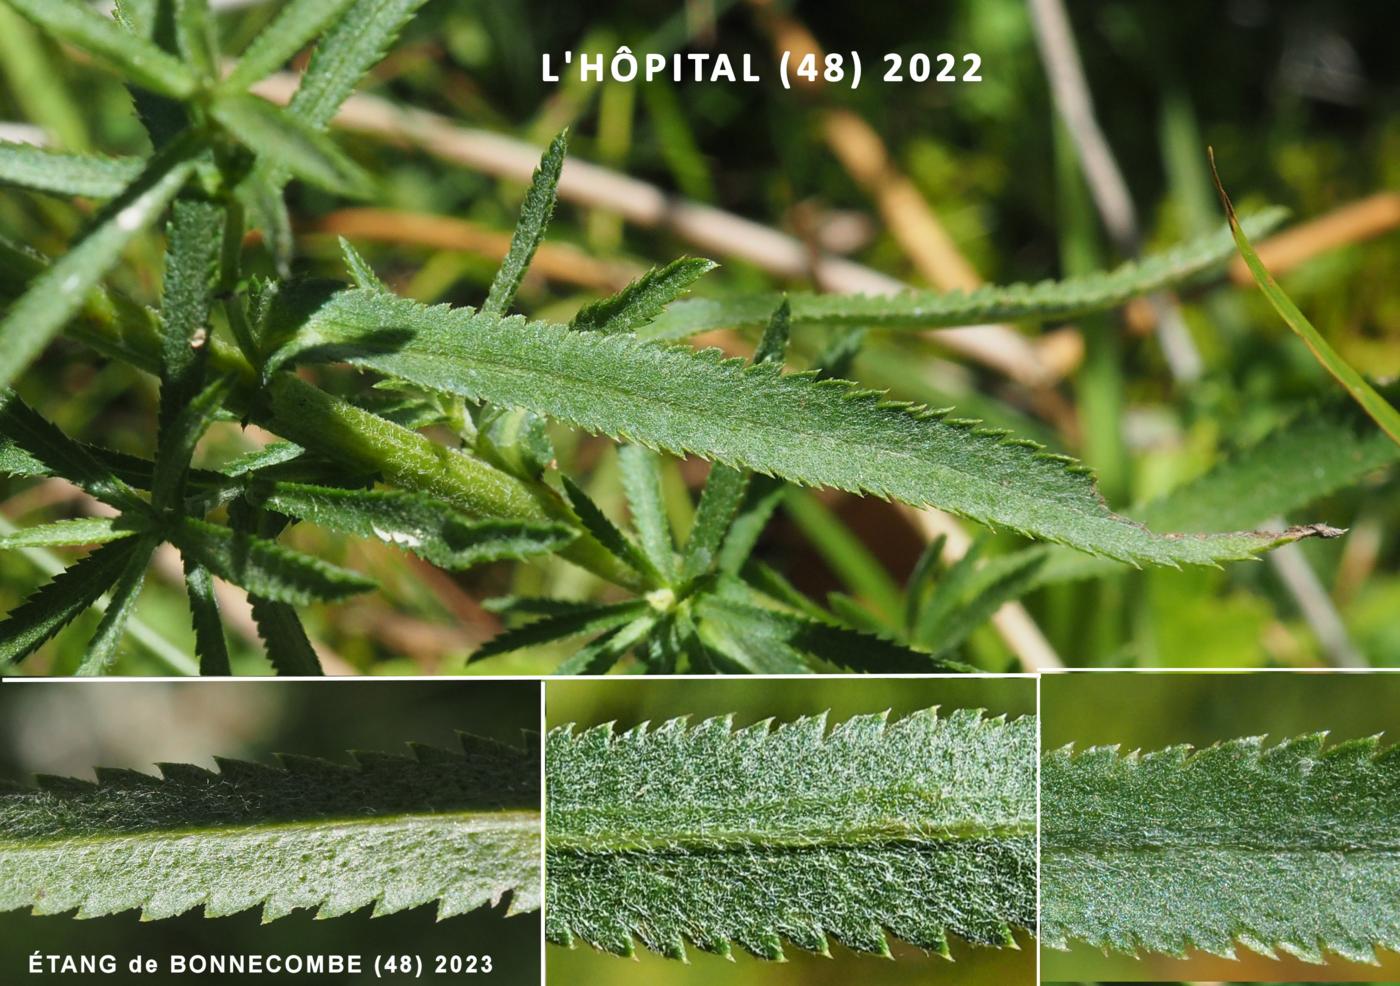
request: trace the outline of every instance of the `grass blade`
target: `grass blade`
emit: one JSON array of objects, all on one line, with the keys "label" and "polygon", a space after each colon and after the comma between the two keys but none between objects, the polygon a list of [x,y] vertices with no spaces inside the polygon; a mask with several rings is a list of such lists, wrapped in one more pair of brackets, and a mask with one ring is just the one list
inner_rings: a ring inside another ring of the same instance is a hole
[{"label": "grass blade", "polygon": [[1339,355],[1296,306],[1263,265],[1236,215],[1232,204],[1215,170],[1214,154],[1212,149],[1210,159],[1215,182],[1227,215],[1235,243],[1257,285],[1283,320],[1305,343],[1318,361],[1346,390],[1394,442],[1400,445],[1400,412],[1386,400],[1349,364]]}]

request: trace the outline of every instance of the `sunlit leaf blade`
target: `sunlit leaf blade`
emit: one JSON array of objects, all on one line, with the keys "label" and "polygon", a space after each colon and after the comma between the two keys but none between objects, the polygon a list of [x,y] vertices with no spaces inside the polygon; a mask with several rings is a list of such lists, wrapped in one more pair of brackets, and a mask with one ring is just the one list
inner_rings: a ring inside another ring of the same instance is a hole
[{"label": "sunlit leaf blade", "polygon": [[567,149],[567,131],[563,131],[552,140],[532,177],[507,254],[493,279],[481,310],[502,316],[510,309],[520,285],[550,222],[557,198],[557,187]]},{"label": "sunlit leaf blade", "polygon": [[442,919],[510,898],[509,914],[538,908],[540,832],[537,754],[465,736],[461,753],[415,746],[413,756],[357,753],[354,767],[303,756],[283,756],[278,767],[220,759],[217,772],[182,764],[161,764],[162,779],[134,771],[97,769],[98,783],[41,776],[38,789],[0,792],[0,911],[28,907],[35,913],[94,917],[138,908],[145,920],[171,917],[201,906],[209,918],[260,907],[265,922],[308,907],[325,919],[373,905],[376,917],[435,902]]},{"label": "sunlit leaf blade", "polygon": [[830,487],[944,509],[989,524],[1137,564],[1208,564],[1246,558],[1279,544],[1326,532],[1309,526],[1280,533],[1245,532],[1184,537],[1154,533],[1114,513],[1101,499],[1086,468],[975,422],[948,418],[947,413],[894,402],[845,382],[782,374],[777,364],[725,360],[716,352],[653,345],[631,336],[573,332],[563,326],[490,316],[354,290],[334,295],[310,320],[314,335],[359,338],[394,329],[408,336],[398,351],[357,356],[352,362],[432,389],[507,406],[524,407],[592,431],[680,454],[695,454],[806,485]]},{"label": "sunlit leaf blade", "polygon": [[426,0],[357,0],[318,43],[299,87],[290,104],[291,112],[316,129],[325,127],[365,73],[382,58],[399,33]]},{"label": "sunlit leaf blade", "polygon": [[444,568],[460,569],[498,560],[515,559],[556,550],[576,538],[577,531],[559,524],[472,519],[448,504],[422,495],[399,491],[342,489],[299,483],[277,482],[253,484],[247,495],[252,503],[343,533],[377,539],[420,556]]},{"label": "sunlit leaf blade", "polygon": [[828,730],[825,716],[735,730],[729,717],[690,724],[680,719],[617,733],[610,724],[579,731],[568,725],[547,737],[546,935],[555,944],[582,942],[625,956],[640,944],[668,956],[682,958],[688,946],[727,955],[733,943],[764,958],[781,959],[785,942],[824,954],[830,937],[860,952],[888,953],[887,934],[946,955],[948,935],[985,945],[1010,945],[1013,929],[1035,927],[1035,720],[984,719],[977,711],[959,710],[940,718],[930,709],[890,723],[884,715],[857,716]]},{"label": "sunlit leaf blade", "polygon": [[[872,296],[788,293],[793,324],[916,329],[1023,320],[1043,322],[1063,319],[1118,306],[1133,298],[1165,288],[1185,284],[1221,268],[1233,253],[1233,242],[1227,229],[1111,270],[1061,281],[983,287],[967,293],[912,290],[889,296]],[[677,338],[718,328],[763,326],[783,299],[780,294],[764,293],[726,298],[689,299],[676,302],[641,333],[650,339]],[[1287,213],[1275,207],[1243,220],[1251,235],[1261,235],[1278,226]]]},{"label": "sunlit leaf blade", "polygon": [[93,6],[78,0],[6,0],[11,6],[38,26],[56,37],[100,56],[121,69],[130,80],[148,90],[177,99],[185,99],[193,94],[197,84],[194,76],[185,65],[150,42],[124,29]]},{"label": "sunlit leaf blade", "polygon": [[154,221],[186,181],[193,166],[190,157],[191,147],[181,144],[154,158],[140,177],[98,214],[85,234],[61,257],[31,281],[25,293],[9,308],[0,324],[0,347],[5,355],[0,361],[0,389],[10,386],[72,316],[82,308],[88,296],[118,259],[126,244]]},{"label": "sunlit leaf blade", "polygon": [[150,537],[144,537],[135,546],[112,590],[106,610],[78,668],[77,674],[81,676],[93,676],[106,673],[117,655],[118,648],[141,591],[152,552],[158,542]]},{"label": "sunlit leaf blade", "polygon": [[82,196],[94,198],[111,198],[121,194],[141,173],[145,163],[136,158],[113,158],[62,153],[22,144],[0,142],[0,184],[63,196]]},{"label": "sunlit leaf blade", "polygon": [[715,567],[721,549],[750,487],[751,477],[746,471],[715,463],[711,468],[701,493],[693,524],[686,542],[683,575],[689,578],[697,576]]},{"label": "sunlit leaf blade", "polygon": [[633,521],[640,538],[641,547],[657,571],[668,577],[673,576],[675,567],[674,548],[662,494],[659,456],[654,452],[642,446],[624,445],[618,451],[624,489]]},{"label": "sunlit leaf blade", "polygon": [[570,324],[575,330],[608,333],[635,333],[656,319],[666,307],[678,298],[699,278],[719,265],[704,258],[680,258],[662,267],[652,269],[614,295],[587,305],[577,313]]},{"label": "sunlit leaf blade", "polygon": [[256,96],[235,94],[221,97],[211,105],[211,115],[238,140],[254,152],[267,158],[303,180],[335,193],[351,196],[365,195],[372,186],[372,179],[340,149],[333,140],[322,131],[307,124],[288,111]]},{"label": "sunlit leaf blade", "polygon": [[[1400,462],[1400,449],[1354,404],[1339,395],[1333,400],[1305,409],[1254,444],[1228,458],[1206,474],[1134,512],[1136,517],[1153,529],[1201,532],[1217,525],[1242,529],[1265,524],[1273,518],[1289,515],[1335,491],[1357,483],[1370,474]],[[1058,548],[1049,548],[1045,566],[1035,575],[1037,584],[1092,577],[1120,570],[1114,563]]]},{"label": "sunlit leaf blade", "polygon": [[649,613],[618,629],[610,632],[580,648],[557,668],[555,673],[561,675],[591,675],[604,674],[634,648],[640,645],[653,631],[657,623],[654,613]]},{"label": "sunlit leaf blade", "polygon": [[1375,948],[1400,949],[1400,845],[1395,824],[1400,811],[1400,748],[1381,749],[1375,737],[1324,748],[1323,733],[1265,746],[1261,738],[1237,739],[1197,751],[1182,745],[1146,754],[1123,754],[1115,747],[1093,747],[1077,754],[1066,748],[1045,754],[1042,764],[1042,933],[1045,943],[1061,949],[1074,940],[1125,953],[1156,952],[1179,955],[1192,948],[1231,958],[1238,944],[1267,956],[1279,950],[1316,963],[1331,952],[1353,961],[1375,962]]},{"label": "sunlit leaf blade", "polygon": [[645,553],[625,534],[617,528],[586,492],[567,476],[563,476],[562,481],[571,506],[585,529],[614,556],[636,571],[650,577],[653,581],[661,581],[658,570]]},{"label": "sunlit leaf blade", "polygon": [[345,12],[354,0],[293,0],[262,30],[240,57],[233,70],[223,82],[223,88],[233,91],[243,90],[279,68]]},{"label": "sunlit leaf blade", "polygon": [[0,550],[27,548],[102,544],[131,536],[136,531],[132,526],[120,527],[116,519],[105,517],[91,517],[62,520],[22,529],[10,534],[0,536]]},{"label": "sunlit leaf blade", "polygon": [[130,541],[103,545],[36,590],[0,623],[0,667],[22,660],[93,604],[119,578],[138,545]]},{"label": "sunlit leaf blade", "polygon": [[185,516],[167,533],[186,558],[206,568],[213,574],[246,589],[250,593],[278,602],[305,604],[320,600],[338,600],[373,588],[375,583],[365,577],[284,547],[272,541]]},{"label": "sunlit leaf blade", "polygon": [[1400,412],[1374,389],[1326,340],[1296,306],[1265,267],[1252,246],[1214,169],[1214,155],[1212,150],[1211,162],[1217,188],[1226,211],[1235,243],[1258,287],[1283,320],[1306,344],[1320,364],[1341,384],[1352,397],[1396,443],[1400,445]]}]

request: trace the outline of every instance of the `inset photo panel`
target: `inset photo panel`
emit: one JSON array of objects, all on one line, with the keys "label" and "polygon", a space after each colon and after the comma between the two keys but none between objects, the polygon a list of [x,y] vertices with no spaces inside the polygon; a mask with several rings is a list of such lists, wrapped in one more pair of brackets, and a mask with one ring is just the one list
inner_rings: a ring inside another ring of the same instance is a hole
[{"label": "inset photo panel", "polygon": [[1187,673],[1100,672],[1045,676],[1042,682],[1041,895],[1042,978],[1048,981],[1398,981],[1400,968],[1400,675],[1308,672]]},{"label": "inset photo panel", "polygon": [[1029,678],[843,679],[548,681],[546,688],[546,965],[549,984],[893,984],[935,981],[962,984],[1035,983],[1036,681]]},{"label": "inset photo panel", "polygon": [[0,983],[62,978],[70,982],[407,982],[455,982],[475,973],[493,983],[535,986],[541,977],[540,683],[536,682],[207,682],[4,683],[0,688]]}]

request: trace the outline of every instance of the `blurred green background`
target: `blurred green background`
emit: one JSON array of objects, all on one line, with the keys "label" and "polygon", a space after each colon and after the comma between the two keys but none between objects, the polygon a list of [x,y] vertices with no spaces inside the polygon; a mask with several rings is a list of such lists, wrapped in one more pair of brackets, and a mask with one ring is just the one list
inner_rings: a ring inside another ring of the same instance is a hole
[{"label": "blurred green background", "polygon": [[[874,189],[845,168],[824,130],[830,111],[848,111],[871,128],[893,171],[907,178],[976,275],[990,281],[1034,280],[1117,262],[1058,128],[1024,0],[950,0],[909,13],[906,4],[839,5],[760,0],[627,0],[606,4],[430,0],[365,88],[399,106],[438,113],[443,123],[515,138],[536,149],[567,124],[573,157],[642,179],[663,193],[718,207],[915,285],[931,281],[885,224]],[[1274,201],[1306,221],[1380,194],[1393,212],[1372,237],[1321,252],[1282,275],[1282,284],[1341,354],[1378,377],[1400,374],[1400,249],[1394,197],[1400,185],[1400,62],[1393,57],[1400,7],[1378,0],[1182,0],[1168,4],[1108,0],[1070,4],[1071,21],[1103,131],[1125,174],[1147,248],[1162,247],[1221,223],[1204,156],[1209,143],[1241,211]],[[1140,504],[1201,474],[1336,387],[1253,289],[1229,284],[1182,295],[1182,315],[1204,370],[1197,381],[1175,380],[1148,325],[1117,313],[1077,325],[1087,345],[1055,385],[1031,389],[912,334],[873,333],[854,370],[861,382],[980,418],[1087,460],[1114,506]],[[1129,571],[1034,592],[1029,613],[1068,665],[1309,666],[1351,657],[1400,667],[1400,499],[1394,466],[1289,518],[1350,528],[1348,537],[1297,548],[1314,585],[1299,591],[1272,562],[1198,571]],[[479,305],[520,202],[520,183],[437,156],[421,144],[342,134],[349,151],[383,181],[377,218],[315,190],[292,186],[300,271],[344,277],[334,233],[345,233],[396,290],[423,300]],[[383,593],[305,611],[308,628],[333,669],[374,673],[549,672],[560,649],[465,661],[500,625],[479,601],[506,592],[604,597],[609,590],[562,563],[497,565],[458,576],[435,572],[382,545],[342,539],[300,526],[290,542],[378,578]],[[757,553],[819,600],[839,591],[870,615],[888,617],[924,541],[903,512],[874,499],[820,495],[808,509],[779,513]],[[808,278],[773,275],[724,248],[627,222],[607,209],[571,200],[560,205],[547,245],[571,248],[525,282],[519,305],[532,316],[564,318],[635,273],[684,253],[707,253],[724,265],[696,289],[701,294],[811,285]],[[145,147],[127,95],[109,71],[65,54],[0,8],[0,119],[22,122],[57,148],[139,154]],[[150,453],[156,404],[153,380],[61,342],[21,382],[21,394],[70,432],[117,449]],[[756,85],[542,83],[540,53],[613,50],[624,42],[637,51],[705,50],[752,54],[766,81]],[[861,90],[783,91],[771,52],[785,36],[775,25],[867,59]],[[50,253],[63,250],[90,206],[8,192],[0,197],[0,233]],[[980,52],[984,82],[953,85],[880,84],[872,70],[883,52]],[[555,431],[559,459],[612,512],[622,509],[612,443]],[[188,655],[192,636],[169,558],[142,596],[138,614],[168,647]],[[64,484],[0,482],[0,514],[24,526],[86,509]],[[98,617],[91,612],[23,666],[25,673],[69,672]],[[156,237],[138,243],[115,283],[144,301],[159,295]],[[29,557],[0,554],[0,612],[44,579]],[[279,4],[255,3],[220,13],[227,49],[246,44]],[[670,468],[668,499],[681,529],[705,466],[688,460]],[[992,671],[1018,666],[1005,642],[983,627],[962,656]],[[220,425],[201,454],[215,462],[267,437]],[[118,671],[170,673],[159,646],[129,643]],[[246,620],[235,626],[235,670],[267,672]],[[1332,614],[1344,637],[1324,647],[1303,602]],[[827,339],[799,329],[791,362],[803,366]],[[1012,532],[996,533],[985,549],[995,555],[1024,545]],[[356,384],[329,370],[320,382],[335,389]]]},{"label": "blurred green background", "polygon": [[[213,755],[267,762],[275,751],[317,755],[347,763],[347,749],[407,753],[405,742],[416,741],[453,749],[459,729],[518,745],[539,728],[539,685],[528,682],[363,682],[15,683],[0,685],[0,777],[27,783],[36,772],[92,779],[92,766],[128,767],[155,774],[154,761],[189,762],[213,768]],[[263,926],[258,908],[224,918],[204,919],[198,910],[165,921],[141,922],[137,911],[79,922],[67,915],[35,917],[21,911],[0,913],[0,983],[27,981],[27,958],[36,949],[48,954],[114,954],[122,967],[134,955],[279,953],[283,954],[416,953],[430,963],[432,955],[492,954],[495,968],[490,981],[531,986],[539,982],[539,912],[505,918],[506,902],[438,923],[433,905],[372,919],[368,908],[337,919],[318,921],[306,910]],[[367,971],[364,975],[305,977],[312,982],[383,982]],[[247,977],[209,975],[201,982],[246,983]],[[139,982],[187,981],[186,977],[141,976]],[[423,981],[458,979],[425,974]],[[104,981],[129,982],[124,973]]]},{"label": "blurred green background", "polygon": [[[827,711],[833,724],[857,714],[889,711],[896,717],[931,706],[985,709],[991,715],[1021,716],[1035,712],[1035,681],[1029,678],[975,679],[845,679],[808,680],[552,680],[546,683],[546,721],[551,729],[570,722],[585,726],[612,721],[620,729],[686,715],[694,720],[732,713],[737,728],[771,717],[780,721]],[[803,984],[903,984],[925,982],[969,984],[1023,984],[1035,982],[1034,938],[1019,934],[1020,950],[975,948],[955,939],[950,941],[953,963],[899,942],[890,942],[895,961],[855,953],[833,942],[831,959],[787,947],[787,963],[761,961],[736,949],[733,962],[692,948],[688,965],[640,951],[636,960],[626,960],[582,946],[572,949],[548,945],[546,959],[549,983],[555,986],[578,983],[674,986],[722,982],[727,986]]]},{"label": "blurred green background", "polygon": [[[1149,673],[1083,672],[1042,678],[1042,745],[1048,750],[1072,743],[1076,748],[1117,743],[1125,749],[1149,750],[1180,743],[1203,745],[1241,736],[1265,735],[1272,742],[1305,733],[1327,730],[1330,743],[1382,734],[1384,743],[1400,742],[1400,675],[1327,673]],[[1380,965],[1373,966],[1334,959],[1325,965],[1312,965],[1290,957],[1270,960],[1241,948],[1235,961],[1197,953],[1181,960],[1155,955],[1136,959],[1104,954],[1081,943],[1064,952],[1046,948],[1041,950],[1043,980],[1095,979],[1133,981],[1200,980],[1227,981],[1379,981],[1400,978],[1400,955],[1382,951]]]}]

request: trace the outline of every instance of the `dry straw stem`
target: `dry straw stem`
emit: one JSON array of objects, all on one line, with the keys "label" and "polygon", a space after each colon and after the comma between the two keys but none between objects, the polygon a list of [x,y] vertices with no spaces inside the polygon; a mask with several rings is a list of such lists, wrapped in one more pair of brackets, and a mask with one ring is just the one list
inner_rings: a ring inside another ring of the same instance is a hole
[{"label": "dry straw stem", "polygon": [[[646,228],[664,228],[702,250],[745,260],[776,276],[794,279],[812,278],[822,289],[838,293],[883,295],[904,291],[905,284],[864,266],[825,254],[814,256],[808,246],[797,239],[731,213],[672,196],[653,185],[612,170],[571,158],[565,165],[557,191],[561,199],[617,213],[628,221]],[[345,102],[333,123],[342,129],[409,144],[441,158],[495,175],[527,183],[540,158],[538,149],[523,141],[478,129],[463,127],[436,113],[398,105],[372,95],[356,94]],[[990,367],[1021,383],[1040,384],[1048,373],[1032,344],[1021,335],[994,327],[961,327],[931,331],[930,336],[946,349]],[[259,84],[253,91],[275,102],[286,104],[299,83],[296,74],[279,73]]]},{"label": "dry straw stem", "polygon": [[[410,211],[364,207],[341,209],[305,224],[299,231],[384,243],[427,247],[438,250],[469,252],[499,261],[506,257],[511,243],[511,234],[488,229],[471,221]],[[645,271],[631,263],[600,261],[573,245],[545,243],[538,247],[530,268],[531,274],[579,287],[612,293],[621,289]]]},{"label": "dry straw stem", "polygon": [[[1377,237],[1400,227],[1400,193],[1384,191],[1342,206],[1315,219],[1301,223],[1263,241],[1255,249],[1262,264],[1276,276],[1283,274],[1321,254]],[[1232,281],[1241,286],[1253,286],[1254,280],[1243,258],[1235,257],[1229,265],[1229,275]]]}]

